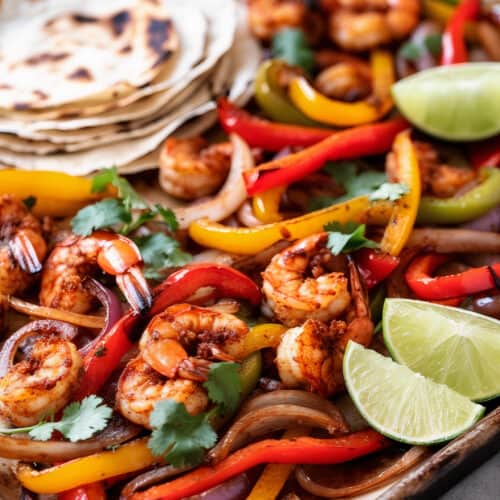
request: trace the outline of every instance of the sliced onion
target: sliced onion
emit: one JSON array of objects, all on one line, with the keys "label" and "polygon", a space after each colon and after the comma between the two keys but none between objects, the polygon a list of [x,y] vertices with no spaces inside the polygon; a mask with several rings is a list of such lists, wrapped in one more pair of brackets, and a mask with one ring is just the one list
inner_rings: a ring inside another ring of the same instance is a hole
[{"label": "sliced onion", "polygon": [[334,498],[346,497],[360,494],[372,489],[375,487],[404,472],[419,462],[430,453],[428,448],[419,446],[415,446],[409,450],[398,460],[386,469],[366,479],[355,485],[338,488],[327,487],[314,481],[306,472],[302,466],[298,466],[295,470],[295,475],[298,482],[303,489],[310,493],[321,497]]},{"label": "sliced onion", "polygon": [[237,212],[237,216],[238,220],[243,226],[250,227],[255,227],[261,225],[262,223],[254,214],[251,202],[247,200],[240,207]]},{"label": "sliced onion", "polygon": [[15,297],[9,296],[7,298],[7,302],[10,307],[18,312],[35,317],[50,319],[64,321],[78,326],[95,329],[99,329],[103,327],[105,323],[105,318],[99,316],[95,316],[75,313],[38,305],[27,302]]},{"label": "sliced onion", "polygon": [[336,425],[345,432],[349,430],[341,413],[334,404],[318,395],[308,391],[294,390],[278,390],[256,396],[246,402],[241,408],[239,415],[242,416],[251,411],[276,405],[290,405],[301,406],[319,411],[324,413],[336,420]]},{"label": "sliced onion", "polygon": [[129,498],[136,492],[166,480],[195,468],[191,466],[177,468],[167,464],[166,466],[158,467],[148,471],[135,477],[125,485],[121,492],[120,499],[124,500]]},{"label": "sliced onion", "polygon": [[466,223],[461,225],[460,228],[473,230],[480,231],[484,231],[496,233],[500,232],[500,206],[494,208],[485,214],[478,218]]},{"label": "sliced onion", "polygon": [[243,473],[232,478],[206,491],[196,495],[188,497],[187,500],[243,500],[249,491],[250,487],[250,483],[246,474]]},{"label": "sliced onion", "polygon": [[105,309],[105,319],[104,324],[100,332],[94,339],[79,350],[80,354],[83,356],[89,352],[96,343],[100,341],[103,337],[123,315],[121,303],[116,294],[104,286],[95,279],[88,277],[85,282],[85,286],[92,295],[96,297]]},{"label": "sliced onion", "polygon": [[427,249],[442,253],[496,253],[500,252],[500,233],[478,231],[467,229],[448,229],[424,228],[422,229],[415,229],[412,233],[406,245],[409,248],[418,248]]},{"label": "sliced onion", "polygon": [[332,434],[346,431],[344,424],[324,412],[302,406],[289,404],[276,404],[271,406],[257,409],[246,413],[237,419],[218,443],[208,454],[210,461],[215,464],[227,457],[229,453],[241,447],[251,440],[274,431],[299,426],[322,428]]},{"label": "sliced onion", "polygon": [[286,240],[282,240],[254,255],[236,257],[233,261],[232,266],[239,270],[252,272],[251,271],[267,266],[274,255],[291,245],[291,242]]},{"label": "sliced onion", "polygon": [[14,358],[20,344],[27,338],[33,336],[37,336],[45,334],[56,333],[62,338],[69,340],[74,339],[78,333],[77,327],[64,322],[55,320],[36,320],[25,325],[10,336],[5,342],[0,353],[0,377],[5,376],[13,364]]},{"label": "sliced onion", "polygon": [[99,434],[90,439],[77,442],[59,441],[55,440],[43,441],[34,440],[24,437],[4,436],[0,434],[0,456],[6,458],[10,458],[24,461],[46,463],[55,463],[70,460],[102,451],[111,446],[115,446],[123,443],[137,436],[143,429],[130,423],[120,418],[112,420],[110,424]]},{"label": "sliced onion", "polygon": [[195,203],[185,207],[173,208],[175,214],[176,214],[180,229],[187,229],[190,224],[195,221],[202,218],[208,218],[213,221],[220,221],[228,217],[238,209],[247,198],[247,194],[242,175],[243,171],[250,169],[254,167],[254,161],[249,146],[240,137],[235,134],[231,134],[230,138],[233,146],[233,151],[230,172],[222,188],[216,195],[205,201],[199,203]]}]

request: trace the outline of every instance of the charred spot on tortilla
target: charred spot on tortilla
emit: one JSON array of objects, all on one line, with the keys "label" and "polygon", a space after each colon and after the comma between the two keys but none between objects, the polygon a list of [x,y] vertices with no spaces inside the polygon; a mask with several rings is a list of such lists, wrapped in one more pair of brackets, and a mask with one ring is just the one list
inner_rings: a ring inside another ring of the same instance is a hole
[{"label": "charred spot on tortilla", "polygon": [[131,19],[131,15],[127,10],[123,10],[112,16],[110,19],[111,26],[115,36],[121,35],[124,31],[127,25]]},{"label": "charred spot on tortilla", "polygon": [[68,75],[68,78],[73,79],[90,81],[93,80],[92,74],[91,74],[89,70],[83,67],[79,67],[75,71]]},{"label": "charred spot on tortilla", "polygon": [[93,16],[89,16],[84,14],[77,13],[72,15],[72,18],[75,22],[84,24],[85,23],[94,23],[98,21],[98,18]]},{"label": "charred spot on tortilla", "polygon": [[40,90],[36,89],[34,91],[33,89],[33,94],[40,100],[44,100],[48,98],[49,96],[44,92]]},{"label": "charred spot on tortilla", "polygon": [[158,59],[153,66],[154,67],[160,64],[170,57],[171,51],[165,48],[166,42],[169,41],[170,34],[172,27],[172,20],[158,19],[153,18],[149,20],[147,31],[148,35],[148,46],[159,56]]},{"label": "charred spot on tortilla", "polygon": [[64,52],[55,53],[51,53],[47,52],[48,53],[41,53],[34,55],[30,57],[24,61],[27,65],[33,65],[31,66],[47,63],[57,62],[66,59],[69,55],[68,53]]},{"label": "charred spot on tortilla", "polygon": [[0,90],[7,90],[12,89],[12,86],[7,84],[4,84],[0,83]]},{"label": "charred spot on tortilla", "polygon": [[[132,50],[132,46],[129,44],[128,44],[121,48],[119,52],[124,54],[130,52]],[[146,85],[150,84],[149,83],[149,82],[145,84]]]}]

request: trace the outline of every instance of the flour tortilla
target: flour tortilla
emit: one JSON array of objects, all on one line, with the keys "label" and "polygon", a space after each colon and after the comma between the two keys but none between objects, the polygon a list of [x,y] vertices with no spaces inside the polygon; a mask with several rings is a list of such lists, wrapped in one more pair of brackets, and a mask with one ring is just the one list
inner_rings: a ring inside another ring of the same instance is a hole
[{"label": "flour tortilla", "polygon": [[[157,90],[168,89],[179,82],[190,83],[189,71],[203,60],[208,38],[208,21],[199,9],[195,8],[191,5],[185,5],[178,2],[169,2],[168,6],[170,15],[176,30],[179,41],[179,47],[152,82]],[[0,131],[14,133],[29,138],[30,128],[19,122],[35,122],[43,120],[49,120],[72,119],[97,115],[127,106],[152,93],[146,90],[153,87],[148,84],[121,97],[117,96],[108,100],[95,103],[80,101],[41,111],[3,111],[3,120],[0,116]],[[170,99],[175,98],[175,92],[169,94]],[[115,122],[124,120],[119,115]],[[168,101],[164,99],[164,105]]]},{"label": "flour tortilla", "polygon": [[[57,3],[47,2],[43,11],[10,16],[0,18],[0,108],[12,110],[44,109],[84,99],[92,103],[109,100],[123,94],[128,94],[136,88],[149,82],[155,77],[178,47],[178,40],[173,24],[164,3],[157,3],[151,0],[87,0],[83,2],[66,0]],[[20,5],[24,5],[26,0],[19,0]],[[44,0],[38,0],[38,9]]]}]

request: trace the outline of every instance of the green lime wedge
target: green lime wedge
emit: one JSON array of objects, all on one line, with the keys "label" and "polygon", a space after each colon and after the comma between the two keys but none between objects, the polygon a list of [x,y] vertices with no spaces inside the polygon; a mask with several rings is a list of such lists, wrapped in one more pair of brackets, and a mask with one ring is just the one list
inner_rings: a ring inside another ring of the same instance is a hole
[{"label": "green lime wedge", "polygon": [[387,299],[384,306],[383,317],[383,328],[385,344],[396,361],[437,382],[445,384],[470,399],[478,401],[484,401],[500,395],[500,321],[483,315],[460,309],[410,299]]},{"label": "green lime wedge", "polygon": [[343,360],[343,372],[347,389],[358,410],[370,425],[381,433],[395,440],[411,444],[431,444],[449,440],[464,432],[480,418],[485,408],[475,403],[446,386],[432,381],[402,365],[398,364],[374,351],[363,347],[353,341],[349,341]]},{"label": "green lime wedge", "polygon": [[467,63],[434,68],[419,72],[396,83],[392,88],[392,93],[397,106],[402,114],[415,126],[432,135],[453,141],[482,139],[500,133],[500,63],[486,62],[484,63]]}]

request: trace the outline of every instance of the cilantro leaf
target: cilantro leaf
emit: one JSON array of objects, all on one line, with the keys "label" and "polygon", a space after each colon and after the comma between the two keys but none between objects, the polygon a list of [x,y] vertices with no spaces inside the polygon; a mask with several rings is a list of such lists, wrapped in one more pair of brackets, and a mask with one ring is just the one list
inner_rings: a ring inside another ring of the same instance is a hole
[{"label": "cilantro leaf", "polygon": [[437,56],[441,53],[442,47],[442,35],[439,33],[432,33],[427,35],[424,40],[424,44],[426,48],[432,55]]},{"label": "cilantro leaf", "polygon": [[103,399],[94,395],[85,398],[80,402],[76,402],[72,403],[65,408],[62,417],[59,421],[43,421],[33,426],[13,429],[1,429],[0,433],[7,434],[23,433],[28,432],[33,439],[45,441],[50,439],[54,431],[58,431],[71,442],[75,442],[87,439],[91,437],[98,432],[104,429],[107,425],[112,413],[112,409],[103,403]]},{"label": "cilantro leaf", "polygon": [[204,452],[215,444],[217,437],[209,422],[209,412],[193,416],[188,413],[184,405],[170,399],[157,402],[150,416],[150,425],[154,429],[147,444],[154,456],[163,456],[175,467],[181,467],[199,464],[202,460]]},{"label": "cilantro leaf", "polygon": [[272,53],[274,58],[285,60],[288,64],[301,67],[310,74],[314,66],[314,55],[310,48],[304,33],[302,30],[295,28],[284,28],[274,35],[272,42]]},{"label": "cilantro leaf", "polygon": [[381,200],[385,200],[394,201],[400,198],[409,192],[409,189],[407,185],[402,183],[382,183],[377,190],[372,193],[369,197],[370,201]]},{"label": "cilantro leaf", "polygon": [[218,404],[222,413],[231,413],[235,411],[239,405],[241,392],[241,380],[239,372],[240,365],[232,362],[222,362],[218,363],[212,363],[209,368],[208,380],[202,385],[207,389],[209,398],[214,402]]},{"label": "cilantro leaf", "polygon": [[173,232],[177,231],[178,227],[178,222],[175,213],[170,208],[166,208],[156,203],[155,208],[157,213],[163,220],[163,221],[168,227]]},{"label": "cilantro leaf", "polygon": [[377,248],[379,244],[365,237],[366,226],[363,224],[358,224],[354,222],[349,222],[344,225],[334,222],[325,225],[324,229],[329,232],[327,243],[326,245],[334,255],[351,252],[363,248]]},{"label": "cilantro leaf", "polygon": [[132,209],[145,209],[149,207],[125,178],[119,175],[116,167],[111,167],[113,168],[104,169],[94,176],[92,182],[92,192],[103,192],[109,184],[110,184],[117,188],[119,197],[123,200],[125,208],[129,211]]},{"label": "cilantro leaf", "polygon": [[144,270],[145,276],[152,279],[161,279],[164,277],[157,271],[171,267],[179,267],[185,265],[191,260],[192,256],[188,253],[181,250],[179,242],[163,233],[157,233],[147,236],[136,238],[135,241],[139,249],[146,266]]},{"label": "cilantro leaf", "polygon": [[30,210],[35,206],[37,202],[37,198],[33,196],[28,196],[28,197],[22,200],[23,204]]},{"label": "cilantro leaf", "polygon": [[409,41],[404,43],[399,50],[399,54],[405,59],[414,62],[418,60],[421,55],[421,47],[415,43]]},{"label": "cilantro leaf", "polygon": [[72,229],[75,234],[86,236],[90,235],[94,230],[111,227],[118,224],[127,224],[131,222],[132,217],[130,213],[125,207],[122,201],[113,198],[109,198],[83,208],[75,215],[71,222]]}]

